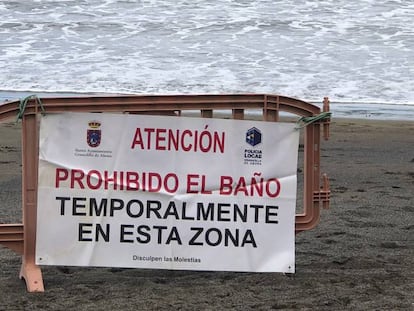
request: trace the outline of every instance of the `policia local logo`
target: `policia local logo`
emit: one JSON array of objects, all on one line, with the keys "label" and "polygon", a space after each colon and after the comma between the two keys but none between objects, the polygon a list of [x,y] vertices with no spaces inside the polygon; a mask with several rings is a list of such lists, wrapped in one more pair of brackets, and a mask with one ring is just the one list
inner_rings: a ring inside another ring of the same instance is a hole
[{"label": "policia local logo", "polygon": [[246,131],[246,137],[245,139],[246,143],[250,145],[254,149],[245,149],[244,152],[244,164],[255,165],[261,165],[262,163],[262,150],[254,147],[262,143],[262,134],[260,130],[255,127],[253,127]]}]

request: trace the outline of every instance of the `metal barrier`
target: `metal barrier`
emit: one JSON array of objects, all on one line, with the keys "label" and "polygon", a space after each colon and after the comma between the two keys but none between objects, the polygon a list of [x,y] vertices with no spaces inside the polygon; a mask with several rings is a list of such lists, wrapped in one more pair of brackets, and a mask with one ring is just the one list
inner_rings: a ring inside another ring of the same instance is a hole
[{"label": "metal barrier", "polygon": [[[303,101],[285,96],[266,94],[238,94],[234,95],[194,95],[108,96],[41,98],[41,106],[39,100],[29,99],[22,112],[19,101],[6,102],[0,106],[0,121],[16,118],[19,113],[22,120],[22,208],[23,224],[0,224],[0,244],[11,249],[22,256],[22,263],[19,277],[25,279],[28,292],[44,292],[41,268],[35,264],[37,198],[38,150],[39,139],[38,116],[43,111],[47,113],[76,112],[114,112],[180,116],[186,111],[198,112],[199,116],[205,118],[212,118],[214,113],[222,111],[231,111],[231,119],[245,119],[246,113],[251,110],[261,111],[263,121],[276,122],[280,120],[280,112],[286,112],[301,117],[312,117],[317,116],[322,112],[319,107]],[[320,207],[329,208],[330,192],[327,174],[320,176],[320,139],[322,126],[325,140],[329,139],[329,130],[330,118],[326,117],[304,127],[304,167],[303,212],[296,215],[295,229],[296,233],[312,229],[318,224],[320,216]],[[324,113],[329,111],[329,99],[324,97],[323,106]]]}]

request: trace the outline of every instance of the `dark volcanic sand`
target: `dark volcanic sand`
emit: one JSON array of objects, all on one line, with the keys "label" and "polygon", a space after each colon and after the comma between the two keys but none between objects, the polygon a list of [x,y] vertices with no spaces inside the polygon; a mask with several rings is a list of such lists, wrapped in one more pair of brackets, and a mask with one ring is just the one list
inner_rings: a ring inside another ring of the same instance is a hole
[{"label": "dark volcanic sand", "polygon": [[[276,273],[232,273],[100,268],[70,268],[42,267],[46,293],[27,294],[25,284],[18,277],[21,259],[16,254],[5,248],[0,248],[0,310],[229,310],[267,310],[271,309],[302,310],[414,310],[414,122],[342,120],[333,120],[330,140],[322,143],[322,171],[329,174],[332,189],[331,209],[322,211],[321,223],[315,229],[298,235],[296,241],[296,274],[289,276]],[[21,222],[21,181],[20,126],[13,123],[1,123],[0,128],[0,223]]]}]

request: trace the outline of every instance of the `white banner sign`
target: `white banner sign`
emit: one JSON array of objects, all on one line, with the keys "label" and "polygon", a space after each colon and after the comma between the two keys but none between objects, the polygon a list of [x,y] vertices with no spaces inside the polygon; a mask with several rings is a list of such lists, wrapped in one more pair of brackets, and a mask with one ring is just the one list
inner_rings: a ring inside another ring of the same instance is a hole
[{"label": "white banner sign", "polygon": [[36,263],[40,265],[97,266],[199,270],[282,272],[294,272],[294,238],[297,158],[299,134],[294,124],[269,122],[215,119],[92,113],[66,113],[42,116],[40,131]]}]

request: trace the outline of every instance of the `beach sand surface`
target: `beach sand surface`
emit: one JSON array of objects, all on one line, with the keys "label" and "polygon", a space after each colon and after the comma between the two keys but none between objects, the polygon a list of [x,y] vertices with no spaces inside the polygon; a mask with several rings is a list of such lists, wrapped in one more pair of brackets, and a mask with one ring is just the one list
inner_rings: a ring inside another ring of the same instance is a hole
[{"label": "beach sand surface", "polygon": [[[45,289],[45,293],[27,293],[24,282],[18,278],[21,258],[10,250],[0,247],[0,310],[270,310],[274,309],[291,310],[414,310],[414,122],[333,119],[331,126],[331,139],[322,142],[321,171],[329,174],[331,186],[331,208],[323,211],[320,223],[315,229],[298,234],[296,238],[296,274],[266,273],[201,272],[108,268],[42,267]],[[20,135],[21,125],[13,122],[3,122],[0,127],[0,223],[21,222],[21,156]]]}]

